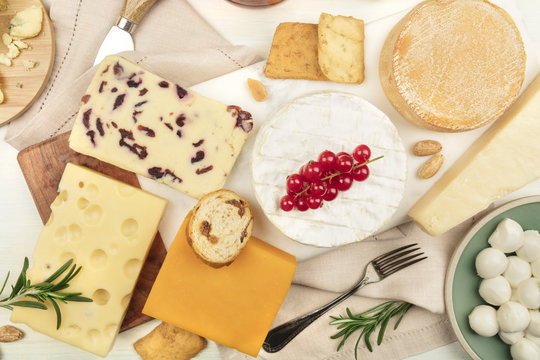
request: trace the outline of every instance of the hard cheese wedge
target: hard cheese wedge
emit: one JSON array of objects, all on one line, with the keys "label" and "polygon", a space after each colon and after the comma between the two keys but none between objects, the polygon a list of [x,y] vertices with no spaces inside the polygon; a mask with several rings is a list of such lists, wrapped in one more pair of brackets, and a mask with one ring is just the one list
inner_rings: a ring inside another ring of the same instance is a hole
[{"label": "hard cheese wedge", "polygon": [[51,307],[47,310],[15,308],[10,321],[24,323],[39,332],[104,357],[111,348],[118,332],[138,276],[156,232],[158,224],[167,204],[166,200],[79,166],[68,163],[59,185],[59,194],[51,206],[52,212],[38,239],[33,256],[33,266],[28,272],[29,279],[34,283],[42,282],[71,257],[77,265],[82,265],[82,270],[70,283],[69,292],[78,292],[93,299],[93,303],[59,303],[62,315],[62,325],[57,331],[55,311]]},{"label": "hard cheese wedge", "polygon": [[480,137],[409,211],[409,215],[431,235],[439,235],[484,209],[493,201],[515,190],[540,177],[540,75],[528,87],[511,109],[507,112]]},{"label": "hard cheese wedge", "polygon": [[291,284],[296,268],[296,261],[294,257],[256,238],[252,237],[240,254],[231,265],[217,269],[204,264],[195,254],[188,244],[186,236],[187,227],[191,214],[189,214],[184,221],[170,249],[145,305],[143,313],[192,332],[252,356],[257,355]]},{"label": "hard cheese wedge", "polygon": [[251,115],[237,106],[224,104],[197,94],[165,80],[118,56],[109,56],[101,63],[85,95],[70,136],[70,147],[74,150],[166,184],[188,195],[198,198],[207,193],[222,188],[232,168],[253,125]]}]

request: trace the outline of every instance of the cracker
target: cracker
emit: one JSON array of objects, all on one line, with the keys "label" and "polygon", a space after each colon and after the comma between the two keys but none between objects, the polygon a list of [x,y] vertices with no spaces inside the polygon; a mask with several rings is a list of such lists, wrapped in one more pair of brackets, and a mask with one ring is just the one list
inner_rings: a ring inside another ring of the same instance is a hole
[{"label": "cracker", "polygon": [[148,334],[134,343],[134,348],[143,360],[188,360],[195,356],[206,347],[206,339],[190,332],[163,322]]},{"label": "cracker", "polygon": [[323,13],[319,17],[318,36],[318,59],[321,70],[327,78],[333,81],[341,83],[362,83],[364,79],[364,21],[352,17],[336,16]]},{"label": "cracker", "polygon": [[317,51],[318,45],[318,35],[317,24],[297,23],[280,23],[277,28],[273,39],[269,57],[265,69],[265,75],[270,78],[285,78],[315,80],[328,80],[319,67]]}]

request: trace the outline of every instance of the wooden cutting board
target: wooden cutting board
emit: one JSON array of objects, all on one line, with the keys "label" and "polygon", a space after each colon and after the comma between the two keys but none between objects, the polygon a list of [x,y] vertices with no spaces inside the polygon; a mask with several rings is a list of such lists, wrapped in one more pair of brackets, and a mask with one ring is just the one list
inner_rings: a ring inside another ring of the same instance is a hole
[{"label": "wooden cutting board", "polygon": [[[20,55],[14,60],[11,68],[0,64],[0,86],[5,96],[5,100],[0,106],[0,125],[7,123],[24,112],[42,92],[50,76],[53,67],[55,50],[52,24],[40,0],[8,0],[10,6],[7,10],[0,12],[0,35],[7,33],[10,21],[16,13],[33,5],[43,8],[43,20],[41,33],[35,37],[23,41],[30,45],[31,49],[22,50]],[[37,61],[39,65],[27,72],[22,64],[24,60]],[[0,40],[0,53],[7,53],[7,48]]]},{"label": "wooden cutting board", "polygon": [[[126,183],[141,188],[135,174],[91,157],[77,153],[70,149],[68,145],[69,132],[68,132],[22,150],[17,157],[20,166],[43,223],[47,221],[51,212],[50,206],[57,195],[57,188],[65,167],[68,162],[84,166]],[[142,309],[157,275],[165,258],[167,252],[159,233],[157,233],[139,277],[130,303],[120,330],[121,332],[153,319],[141,313]]]}]

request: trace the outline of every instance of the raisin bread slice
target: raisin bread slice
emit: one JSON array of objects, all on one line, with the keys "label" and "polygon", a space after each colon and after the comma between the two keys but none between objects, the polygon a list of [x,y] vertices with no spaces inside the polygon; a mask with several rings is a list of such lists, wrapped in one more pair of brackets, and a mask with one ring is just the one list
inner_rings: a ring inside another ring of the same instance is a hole
[{"label": "raisin bread slice", "polygon": [[203,196],[193,210],[187,230],[187,238],[190,245],[198,256],[207,264],[216,268],[231,264],[238,255],[251,236],[253,225],[253,216],[248,202],[230,190],[219,190]]}]

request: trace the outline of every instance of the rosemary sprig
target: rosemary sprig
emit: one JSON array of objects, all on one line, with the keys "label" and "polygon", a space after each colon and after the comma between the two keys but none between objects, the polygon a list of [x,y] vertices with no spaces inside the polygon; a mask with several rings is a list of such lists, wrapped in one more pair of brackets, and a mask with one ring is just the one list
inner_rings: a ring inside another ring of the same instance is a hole
[{"label": "rosemary sprig", "polygon": [[[15,306],[47,310],[46,302],[49,301],[55,310],[57,319],[57,330],[61,324],[61,313],[57,301],[67,304],[68,301],[77,302],[92,302],[93,300],[87,297],[79,296],[83,293],[77,293],[61,292],[69,287],[69,283],[80,271],[82,267],[78,267],[73,263],[73,259],[70,259],[55,272],[41,283],[32,284],[26,275],[29,265],[28,257],[25,257],[23,267],[14,285],[11,286],[11,292],[9,296],[2,298],[1,297],[10,275],[9,271],[0,290],[0,307],[12,310]],[[66,272],[67,272],[61,280],[55,283],[52,283]],[[24,299],[29,297],[31,300]]]},{"label": "rosemary sprig", "polygon": [[341,330],[330,338],[337,339],[343,337],[336,350],[339,351],[345,343],[348,338],[356,331],[361,330],[355,345],[355,359],[357,359],[357,353],[360,340],[364,337],[365,345],[371,353],[373,349],[370,341],[370,337],[380,324],[380,328],[377,339],[377,345],[381,344],[388,324],[391,318],[398,315],[399,317],[394,326],[396,330],[402,319],[412,304],[405,302],[388,301],[357,315],[353,315],[349,308],[346,309],[347,317],[340,315],[339,317],[331,316],[332,320],[329,325],[337,325],[337,329]]}]

